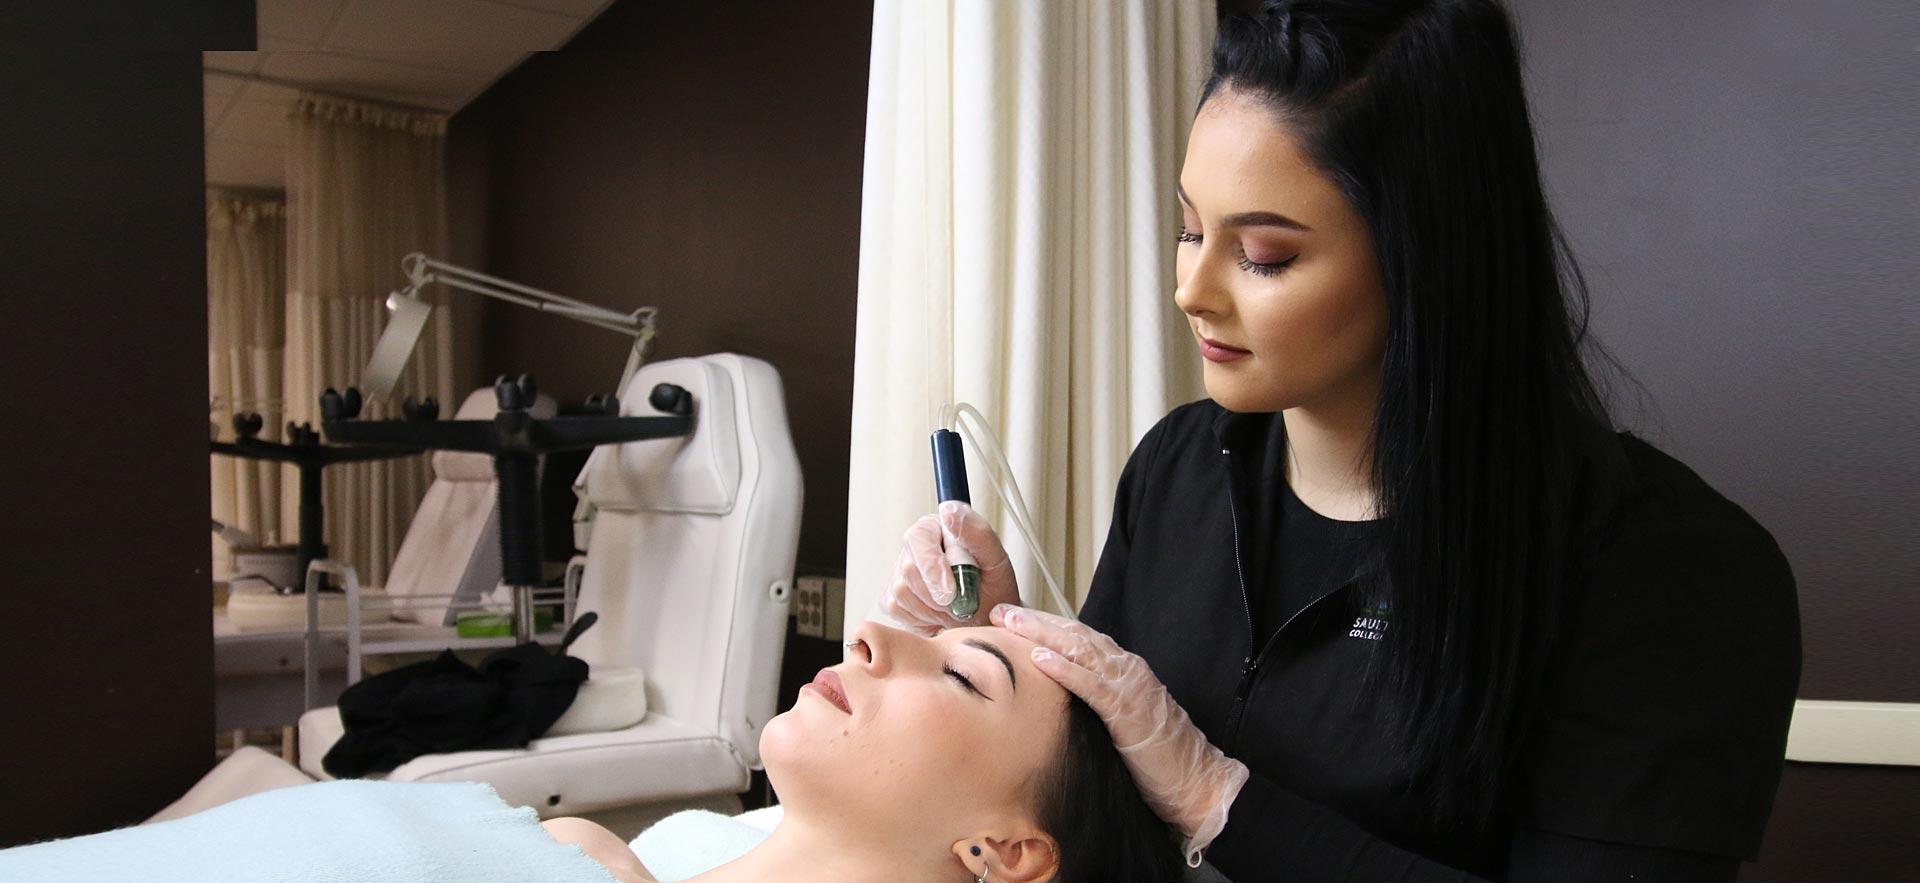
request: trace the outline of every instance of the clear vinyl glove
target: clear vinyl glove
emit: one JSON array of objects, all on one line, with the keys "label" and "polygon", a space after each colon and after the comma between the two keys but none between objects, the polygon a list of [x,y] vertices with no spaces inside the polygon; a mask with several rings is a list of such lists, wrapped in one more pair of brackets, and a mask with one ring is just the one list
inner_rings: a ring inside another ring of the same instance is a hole
[{"label": "clear vinyl glove", "polygon": [[980,611],[986,611],[1001,603],[1016,604],[1020,601],[1014,568],[998,535],[984,516],[963,502],[949,501],[941,503],[936,513],[922,516],[906,531],[892,586],[881,595],[880,609],[902,626],[928,635],[953,627],[987,624],[979,612],[966,621],[956,617],[947,609],[958,591],[948,550],[956,546],[972,559],[980,571]]},{"label": "clear vinyl glove", "polygon": [[1086,702],[1103,719],[1148,805],[1164,820],[1178,828],[1184,837],[1183,851],[1189,867],[1199,866],[1201,855],[1225,826],[1228,810],[1251,773],[1248,768],[1210,743],[1141,657],[1120,648],[1112,638],[1078,622],[1038,610],[1006,605],[990,609],[990,622],[1036,642],[1032,658],[1039,669]]}]

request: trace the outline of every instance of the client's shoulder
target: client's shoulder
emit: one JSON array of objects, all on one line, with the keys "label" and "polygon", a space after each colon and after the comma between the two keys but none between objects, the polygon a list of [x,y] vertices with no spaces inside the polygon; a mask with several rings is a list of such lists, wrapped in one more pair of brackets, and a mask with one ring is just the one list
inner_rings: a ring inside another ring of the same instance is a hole
[{"label": "client's shoulder", "polygon": [[602,825],[583,818],[562,817],[543,821],[542,826],[556,842],[577,847],[587,856],[603,866],[618,883],[660,883],[623,840]]}]

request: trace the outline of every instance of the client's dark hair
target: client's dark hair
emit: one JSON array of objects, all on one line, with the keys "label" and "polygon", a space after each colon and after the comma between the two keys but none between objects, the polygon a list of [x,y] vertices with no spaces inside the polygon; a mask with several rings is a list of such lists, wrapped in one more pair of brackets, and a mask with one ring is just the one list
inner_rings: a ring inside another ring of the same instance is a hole
[{"label": "client's dark hair", "polygon": [[1060,868],[1052,883],[1089,883],[1093,881],[1118,881],[1122,883],[1170,883],[1180,878],[1183,865],[1178,843],[1170,829],[1145,803],[1104,722],[1085,702],[1070,693],[1067,700],[1065,733],[1056,759],[1034,784],[1037,821],[1058,843]]}]

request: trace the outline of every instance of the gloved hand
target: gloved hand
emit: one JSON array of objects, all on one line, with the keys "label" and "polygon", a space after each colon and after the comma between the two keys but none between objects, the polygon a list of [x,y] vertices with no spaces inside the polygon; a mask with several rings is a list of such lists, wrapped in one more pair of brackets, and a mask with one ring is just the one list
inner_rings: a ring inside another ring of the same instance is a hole
[{"label": "gloved hand", "polygon": [[1040,611],[1003,604],[990,609],[990,621],[1037,643],[1032,656],[1037,667],[1083,700],[1102,717],[1147,803],[1162,819],[1177,827],[1186,839],[1183,849],[1189,866],[1198,866],[1201,854],[1225,826],[1228,809],[1251,773],[1248,768],[1211,744],[1140,657],[1119,647],[1112,638],[1073,620]]},{"label": "gloved hand", "polygon": [[936,514],[922,516],[906,531],[893,585],[881,596],[881,609],[904,627],[929,635],[957,626],[987,624],[978,612],[969,620],[959,620],[946,609],[958,589],[945,548],[956,544],[970,555],[980,570],[980,610],[988,610],[1000,603],[1018,604],[1020,599],[1014,570],[1002,542],[984,516],[963,502],[949,501],[941,503]]}]

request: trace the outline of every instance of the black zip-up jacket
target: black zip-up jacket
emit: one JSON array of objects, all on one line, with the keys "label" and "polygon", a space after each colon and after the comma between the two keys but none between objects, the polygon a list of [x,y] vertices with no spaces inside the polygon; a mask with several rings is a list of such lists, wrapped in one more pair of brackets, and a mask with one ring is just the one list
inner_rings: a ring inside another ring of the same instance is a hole
[{"label": "black zip-up jacket", "polygon": [[1359,608],[1354,581],[1335,582],[1266,639],[1256,634],[1254,612],[1269,585],[1242,585],[1273,540],[1264,496],[1284,491],[1285,427],[1278,414],[1234,414],[1207,399],[1177,408],[1145,434],[1122,471],[1110,531],[1079,618],[1144,658],[1209,740],[1252,770],[1207,861],[1235,883],[1267,881],[1544,880],[1732,881],[1740,859],[1755,858],[1779,777],[1800,664],[1797,604],[1791,568],[1767,531],[1682,464],[1628,432],[1604,433],[1631,467],[1568,592],[1541,699],[1492,830],[1467,833],[1430,824],[1409,792],[1410,780],[1384,724],[1385,697],[1360,695],[1363,667],[1391,615]]}]

